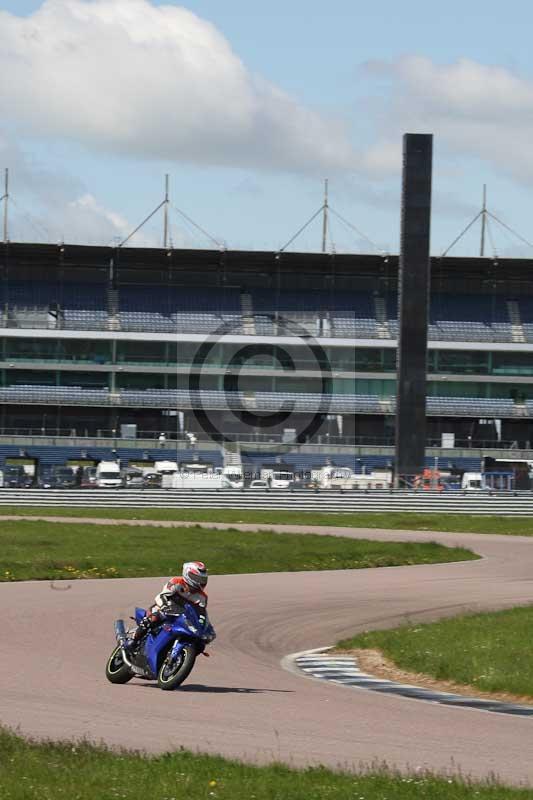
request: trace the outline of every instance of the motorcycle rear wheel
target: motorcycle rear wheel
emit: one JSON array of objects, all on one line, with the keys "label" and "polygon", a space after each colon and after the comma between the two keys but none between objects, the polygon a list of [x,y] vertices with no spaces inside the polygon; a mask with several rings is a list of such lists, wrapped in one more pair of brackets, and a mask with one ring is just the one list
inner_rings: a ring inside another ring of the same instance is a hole
[{"label": "motorcycle rear wheel", "polygon": [[169,691],[174,689],[181,685],[193,669],[197,654],[193,644],[184,646],[179,657],[174,664],[169,664],[170,652],[165,658],[158,672],[157,683],[160,689]]},{"label": "motorcycle rear wheel", "polygon": [[105,673],[107,678],[111,683],[118,684],[126,684],[134,675],[129,666],[124,661],[122,655],[120,646],[117,646],[111,654],[106,665]]}]

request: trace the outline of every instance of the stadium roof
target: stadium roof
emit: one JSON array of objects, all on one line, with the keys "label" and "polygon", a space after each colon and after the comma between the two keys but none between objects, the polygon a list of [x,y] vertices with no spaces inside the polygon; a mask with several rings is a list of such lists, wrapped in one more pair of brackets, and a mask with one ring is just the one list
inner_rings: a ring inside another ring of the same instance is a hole
[{"label": "stadium roof", "polygon": [[[246,281],[253,276],[266,278],[275,276],[308,277],[362,278],[395,283],[398,269],[398,255],[311,253],[258,251],[126,248],[53,244],[19,243],[0,243],[0,266],[10,278],[24,279],[55,276],[62,277],[72,276],[89,280],[92,272],[96,280],[99,272],[113,266],[120,279],[163,282],[167,279],[201,283],[206,278],[213,277],[212,283],[219,282],[222,275],[231,278],[230,282]],[[464,282],[474,285],[518,284],[522,291],[533,292],[533,259],[433,257],[431,263],[433,282],[445,281]]]}]

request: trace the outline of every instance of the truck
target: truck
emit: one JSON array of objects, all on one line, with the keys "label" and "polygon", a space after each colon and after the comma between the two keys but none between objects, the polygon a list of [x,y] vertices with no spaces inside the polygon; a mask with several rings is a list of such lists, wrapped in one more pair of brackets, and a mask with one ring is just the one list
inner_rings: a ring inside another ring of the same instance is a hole
[{"label": "truck", "polygon": [[97,465],[96,472],[96,486],[99,488],[114,488],[122,486],[122,479],[120,465],[115,461],[102,461]]}]

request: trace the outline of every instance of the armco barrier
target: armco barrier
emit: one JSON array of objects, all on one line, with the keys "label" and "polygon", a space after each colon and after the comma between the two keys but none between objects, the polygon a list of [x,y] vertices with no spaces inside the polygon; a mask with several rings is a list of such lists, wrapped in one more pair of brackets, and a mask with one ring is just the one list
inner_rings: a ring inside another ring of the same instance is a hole
[{"label": "armco barrier", "polygon": [[345,492],[329,491],[313,492],[274,490],[270,491],[258,490],[168,490],[148,489],[144,490],[110,489],[67,490],[11,489],[0,489],[0,514],[2,506],[28,507],[33,506],[49,507],[52,512],[54,507],[147,508],[221,508],[259,510],[285,510],[315,512],[395,512],[446,513],[488,515],[533,516],[533,492],[480,494],[414,492],[400,491]]}]

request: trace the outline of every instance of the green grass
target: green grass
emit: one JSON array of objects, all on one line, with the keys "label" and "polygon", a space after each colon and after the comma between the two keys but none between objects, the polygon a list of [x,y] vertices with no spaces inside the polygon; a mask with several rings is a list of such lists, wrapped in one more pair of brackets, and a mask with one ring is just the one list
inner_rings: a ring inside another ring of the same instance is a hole
[{"label": "green grass", "polygon": [[84,743],[40,743],[28,742],[4,730],[0,730],[1,800],[57,800],[62,797],[71,800],[109,800],[117,798],[128,800],[183,800],[190,797],[196,800],[327,800],[425,800],[467,800],[475,796],[478,800],[532,800],[533,790],[507,788],[495,783],[476,784],[460,779],[444,779],[422,774],[404,777],[382,769],[360,775],[330,771],[320,767],[306,770],[296,770],[280,765],[256,767],[212,756],[203,756],[181,751],[157,757],[150,757],[126,751],[114,752]]},{"label": "green grass", "polygon": [[375,512],[355,513],[328,513],[298,512],[270,510],[266,511],[254,511],[231,509],[195,509],[151,508],[135,509],[95,507],[85,508],[51,507],[0,506],[0,515],[9,515],[90,517],[120,519],[170,520],[201,522],[320,525],[334,527],[340,526],[431,531],[487,533],[533,536],[533,518],[518,518],[495,516],[481,516],[456,514],[386,513]]},{"label": "green grass", "polygon": [[195,527],[169,528],[141,526],[62,524],[40,521],[5,521],[0,527],[0,580],[54,579],[88,577],[129,577],[165,575],[183,560],[200,559],[206,562],[212,574],[304,571],[331,569],[346,569],[434,563],[474,559],[476,555],[464,548],[450,548],[431,542],[377,542],[340,537],[262,532],[219,531]]},{"label": "green grass", "polygon": [[533,663],[531,647],[531,632],[533,628],[533,605],[497,612],[462,616],[427,624],[403,626],[397,629],[364,633],[338,643],[341,649],[361,648],[366,649],[379,649],[399,667],[412,672],[423,673],[440,680],[451,680],[461,684],[469,685],[486,692],[506,692],[516,695],[533,697]]}]

